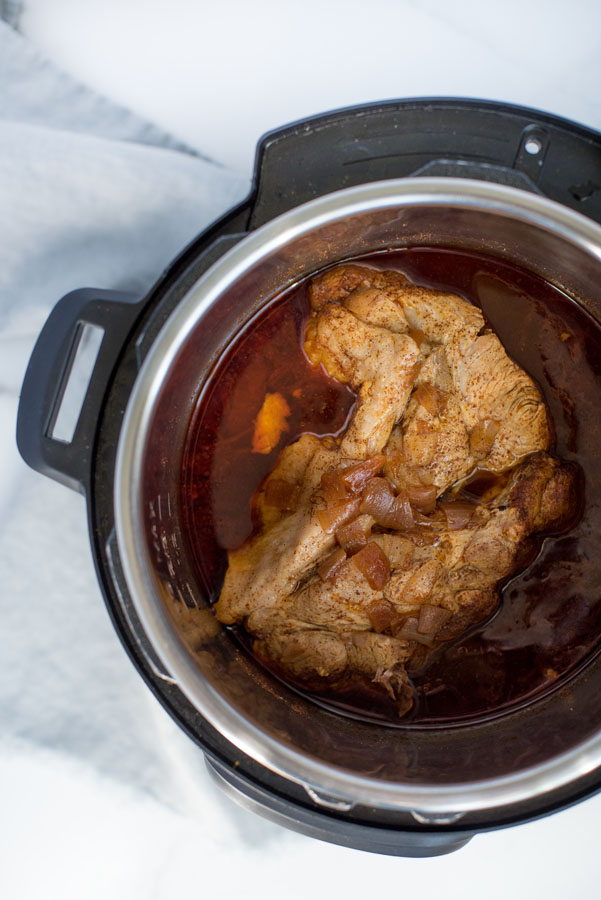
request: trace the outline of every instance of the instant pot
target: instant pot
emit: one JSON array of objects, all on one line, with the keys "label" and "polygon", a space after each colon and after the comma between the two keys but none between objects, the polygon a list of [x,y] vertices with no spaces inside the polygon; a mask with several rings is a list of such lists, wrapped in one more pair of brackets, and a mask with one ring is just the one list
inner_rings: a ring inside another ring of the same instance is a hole
[{"label": "instant pot", "polygon": [[[385,854],[429,856],[456,850],[478,832],[524,822],[577,802],[601,788],[601,656],[596,655],[541,698],[489,720],[434,727],[389,727],[336,714],[311,702],[269,675],[208,612],[207,592],[182,534],[179,488],[181,456],[187,425],[213,367],[235,335],[275,294],[329,263],[384,249],[424,246],[482,251],[526,268],[565,291],[599,322],[601,315],[601,134],[538,111],[489,102],[433,99],[388,102],[342,110],[299,122],[264,136],[258,146],[251,194],[186,247],[144,298],[104,290],[80,289],[61,299],[47,321],[32,354],[21,394],[17,431],[19,450],[29,466],[85,494],[94,562],[109,613],[129,657],[161,704],[200,748],[215,779],[242,804],[287,827],[327,841]],[[55,426],[81,338],[92,325],[102,338],[73,436],[59,434]],[[599,501],[590,485],[586,502]]]}]

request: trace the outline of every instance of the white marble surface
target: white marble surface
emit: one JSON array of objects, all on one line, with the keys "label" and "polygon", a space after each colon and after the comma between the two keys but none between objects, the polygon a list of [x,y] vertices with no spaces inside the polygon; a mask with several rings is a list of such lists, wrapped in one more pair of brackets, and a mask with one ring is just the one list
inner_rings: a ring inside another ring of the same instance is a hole
[{"label": "white marble surface", "polygon": [[[80,699],[64,706],[61,728],[51,728],[40,710],[23,708],[23,740],[4,745],[0,760],[0,895],[7,900],[115,898],[164,900],[199,894],[216,899],[342,896],[359,900],[375,891],[448,898],[598,898],[601,867],[597,846],[601,796],[539,822],[475,838],[462,852],[429,861],[383,858],[328,845],[287,832],[237,808],[211,785],[197,752],[150,696],[124,656],[104,611],[90,562],[82,499],[33,475],[29,487],[36,525],[16,519],[5,541],[6,559],[31,546],[13,602],[28,611],[33,589],[38,603],[51,596],[63,570],[78,568],[60,610],[70,617],[75,657],[54,654],[41,634],[24,670],[32,680],[53,678],[65,684],[65,696]],[[307,0],[303,3],[225,0],[219,5],[178,0],[26,0],[21,30],[55,62],[111,98],[126,104],[199,149],[248,176],[256,140],[265,130],[302,116],[345,105],[391,97],[438,95],[476,96],[533,105],[601,129],[601,5],[594,0],[486,3]],[[97,652],[86,653],[89,633],[94,632]],[[86,671],[86,683],[71,683]]]},{"label": "white marble surface", "polygon": [[26,0],[21,29],[70,71],[108,96],[120,101],[223,162],[248,174],[256,141],[263,132],[290,121],[333,108],[388,98],[437,95],[479,97],[535,106],[601,129],[601,4],[596,0],[413,0],[254,0],[223,0],[219,3],[183,0]]}]

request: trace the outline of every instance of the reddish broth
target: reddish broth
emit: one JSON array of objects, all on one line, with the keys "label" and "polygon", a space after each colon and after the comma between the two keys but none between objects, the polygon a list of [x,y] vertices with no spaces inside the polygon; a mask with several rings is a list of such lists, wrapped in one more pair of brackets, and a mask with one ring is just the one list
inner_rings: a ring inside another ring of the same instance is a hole
[{"label": "reddish broth", "polygon": [[[555,431],[554,452],[564,459],[579,462],[586,488],[583,515],[571,531],[534,540],[529,565],[503,587],[501,605],[491,617],[459,638],[442,646],[413,678],[417,694],[415,709],[402,721],[382,690],[339,684],[337,692],[322,692],[313,699],[350,714],[407,727],[490,716],[539,696],[577,668],[596,650],[601,632],[601,469],[597,462],[601,436],[601,329],[594,319],[562,292],[530,273],[486,255],[428,248],[376,254],[353,262],[401,271],[417,284],[456,292],[480,307],[510,355],[535,379],[549,408]],[[237,547],[253,533],[252,497],[284,447],[304,432],[335,435],[344,429],[355,399],[351,391],[308,364],[302,350],[303,325],[308,313],[305,282],[276,299],[245,328],[219,362],[190,423],[182,467],[182,501],[187,538],[199,571],[199,583],[209,584],[216,599],[227,563],[226,550]],[[252,454],[253,422],[267,392],[280,392],[290,406],[289,428],[272,454]],[[494,479],[481,472],[464,493],[464,500],[477,500],[494,486]]]}]

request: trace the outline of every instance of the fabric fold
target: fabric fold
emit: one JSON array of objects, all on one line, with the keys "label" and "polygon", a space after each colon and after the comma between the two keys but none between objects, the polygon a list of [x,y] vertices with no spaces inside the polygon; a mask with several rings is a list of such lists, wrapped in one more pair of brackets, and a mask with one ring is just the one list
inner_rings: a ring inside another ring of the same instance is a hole
[{"label": "fabric fold", "polygon": [[[176,808],[183,808],[182,792],[174,773],[172,723],[165,729],[161,723],[166,715],[157,705],[129,661],[110,622],[94,572],[87,533],[85,507],[80,497],[28,469],[17,453],[14,434],[20,386],[34,342],[52,306],[68,291],[82,287],[127,290],[143,296],[175,255],[202,230],[246,195],[248,182],[199,155],[153,125],[82,86],[52,64],[7,25],[0,22],[0,208],[3,222],[0,249],[0,612],[2,643],[0,658],[0,718],[6,751],[18,739],[22,748],[43,748],[60,757],[72,757],[88,767]],[[1,13],[6,17],[10,7],[4,0]],[[194,747],[199,766],[203,757]]]}]

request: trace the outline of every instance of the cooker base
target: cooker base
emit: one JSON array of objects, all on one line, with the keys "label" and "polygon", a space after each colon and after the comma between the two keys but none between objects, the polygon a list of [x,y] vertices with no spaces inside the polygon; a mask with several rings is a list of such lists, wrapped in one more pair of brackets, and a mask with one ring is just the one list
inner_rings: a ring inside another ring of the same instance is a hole
[{"label": "cooker base", "polygon": [[323,812],[306,808],[272,792],[267,792],[229,768],[205,756],[207,768],[213,779],[228,796],[245,809],[271,821],[303,835],[350,848],[384,855],[414,858],[425,858],[449,854],[464,847],[476,832],[464,832],[442,833],[438,831],[419,831],[413,832],[367,825],[360,822],[338,819]]}]

